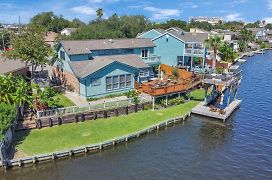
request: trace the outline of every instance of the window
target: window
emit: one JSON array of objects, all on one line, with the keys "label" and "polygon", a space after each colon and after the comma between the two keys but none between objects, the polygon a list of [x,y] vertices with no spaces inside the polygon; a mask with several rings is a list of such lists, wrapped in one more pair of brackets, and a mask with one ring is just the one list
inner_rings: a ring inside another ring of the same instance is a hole
[{"label": "window", "polygon": [[131,74],[127,75],[126,76],[126,87],[131,87],[132,85],[132,80],[131,76],[132,78]]},{"label": "window", "polygon": [[119,87],[119,80],[118,76],[114,76],[113,79],[113,89],[118,89]]},{"label": "window", "polygon": [[112,77],[106,77],[106,90],[112,90]]},{"label": "window", "polygon": [[140,77],[144,77],[144,72],[142,71],[140,71],[139,75]]},{"label": "window", "polygon": [[121,88],[125,88],[126,80],[126,79],[125,75],[123,75],[119,76],[120,89]]},{"label": "window", "polygon": [[149,72],[147,71],[140,71],[139,76],[142,77],[148,77],[149,76]]},{"label": "window", "polygon": [[141,53],[141,56],[144,57],[148,57],[148,50],[147,49],[143,49]]},{"label": "window", "polygon": [[60,51],[60,59],[65,60],[65,52],[64,51]]},{"label": "window", "polygon": [[101,85],[101,79],[99,78],[95,79],[92,79],[91,82],[91,86],[97,86]]}]

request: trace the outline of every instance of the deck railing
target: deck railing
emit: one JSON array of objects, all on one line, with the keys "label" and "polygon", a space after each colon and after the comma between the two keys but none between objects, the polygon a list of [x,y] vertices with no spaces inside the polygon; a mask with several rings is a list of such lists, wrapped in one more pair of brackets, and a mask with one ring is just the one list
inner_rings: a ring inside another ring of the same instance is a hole
[{"label": "deck railing", "polygon": [[[129,99],[116,101],[110,102],[105,102],[93,105],[90,104],[87,106],[80,107],[76,106],[66,107],[62,108],[58,108],[41,111],[37,111],[37,118],[53,116],[57,116],[61,115],[77,113],[82,112],[92,111],[99,110],[104,110],[113,108],[129,106],[134,104],[133,98],[127,98]],[[145,98],[141,97],[139,97],[139,103],[142,103],[149,102],[149,100]]]},{"label": "deck railing", "polygon": [[189,81],[184,80],[182,83],[178,83],[174,84],[172,83],[160,86],[153,86],[147,83],[146,84],[142,84],[142,88],[143,92],[144,92],[151,95],[152,96],[160,96],[168,94],[176,93],[181,92],[183,92],[195,87],[196,86],[200,83],[201,83],[201,78],[199,77],[200,78],[196,78]]},{"label": "deck railing", "polygon": [[146,57],[142,57],[142,60],[147,64],[160,64],[161,60],[161,56],[151,55],[153,56]]},{"label": "deck railing", "polygon": [[185,50],[185,55],[192,55],[203,56],[204,54],[204,50],[202,49],[198,49],[188,48],[186,49]]}]

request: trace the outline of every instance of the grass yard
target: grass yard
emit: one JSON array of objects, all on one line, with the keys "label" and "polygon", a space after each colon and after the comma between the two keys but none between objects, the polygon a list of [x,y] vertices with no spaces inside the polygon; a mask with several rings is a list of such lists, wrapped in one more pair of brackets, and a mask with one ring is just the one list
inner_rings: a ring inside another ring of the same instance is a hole
[{"label": "grass yard", "polygon": [[57,102],[58,100],[57,105],[59,107],[66,107],[75,106],[75,104],[69,99],[64,95],[63,94],[59,94],[53,97]]},{"label": "grass yard", "polygon": [[15,135],[15,143],[17,150],[22,153],[30,156],[31,155],[47,153],[62,150],[73,148],[90,144],[98,143],[113,139],[118,137],[127,135],[144,129],[150,126],[164,121],[171,118],[186,114],[188,112],[200,102],[197,101],[192,101],[173,107],[172,107],[155,111],[149,110],[131,114],[124,116],[114,117],[107,119],[102,119],[95,121],[87,121],[82,123],[74,124],[70,124],[37,130],[30,131],[29,134],[23,134],[26,132],[17,132]]},{"label": "grass yard", "polygon": [[193,91],[190,93],[190,98],[193,100],[199,101],[203,101],[205,97],[205,90],[203,89],[197,89]]}]

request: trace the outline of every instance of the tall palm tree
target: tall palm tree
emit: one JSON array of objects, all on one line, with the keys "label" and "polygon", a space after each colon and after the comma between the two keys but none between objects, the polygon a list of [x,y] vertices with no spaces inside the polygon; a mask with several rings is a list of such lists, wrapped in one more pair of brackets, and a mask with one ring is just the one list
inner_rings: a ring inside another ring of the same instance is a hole
[{"label": "tall palm tree", "polygon": [[96,10],[97,18],[100,22],[101,21],[103,14],[104,16],[103,10],[104,9],[100,8]]},{"label": "tall palm tree", "polygon": [[239,39],[242,40],[247,46],[247,43],[253,40],[254,38],[252,32],[248,30],[245,28],[241,29],[241,30],[239,34]]},{"label": "tall palm tree", "polygon": [[213,59],[213,60],[212,66],[214,73],[216,69],[215,65],[216,67],[216,60],[218,49],[221,46],[222,42],[222,38],[219,36],[213,36],[209,37],[206,41],[205,39],[205,47],[209,49],[212,49],[214,54]]}]

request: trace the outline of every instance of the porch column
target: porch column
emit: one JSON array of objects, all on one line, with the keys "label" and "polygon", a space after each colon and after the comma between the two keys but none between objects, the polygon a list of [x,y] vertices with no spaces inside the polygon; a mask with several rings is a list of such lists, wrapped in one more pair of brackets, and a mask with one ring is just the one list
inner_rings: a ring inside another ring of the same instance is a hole
[{"label": "porch column", "polygon": [[183,66],[184,66],[185,60],[185,56],[183,54],[182,65]]},{"label": "porch column", "polygon": [[154,112],[155,108],[155,97],[153,95],[152,100],[152,109]]},{"label": "porch column", "polygon": [[191,69],[192,71],[193,61],[193,57],[189,57],[191,58]]},{"label": "porch column", "polygon": [[230,96],[232,91],[232,87],[230,87],[228,95],[228,99],[227,106],[229,106],[230,102]]},{"label": "porch column", "polygon": [[166,107],[168,104],[168,95],[166,95]]}]

